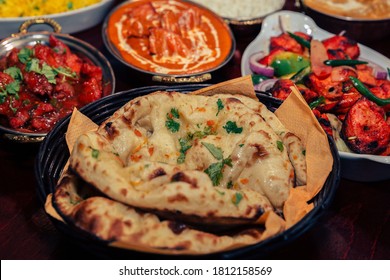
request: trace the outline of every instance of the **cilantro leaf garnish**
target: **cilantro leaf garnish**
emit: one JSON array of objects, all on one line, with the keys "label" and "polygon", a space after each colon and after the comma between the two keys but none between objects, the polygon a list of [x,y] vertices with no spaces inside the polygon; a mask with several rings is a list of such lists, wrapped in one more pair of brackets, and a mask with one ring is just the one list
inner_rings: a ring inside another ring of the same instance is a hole
[{"label": "cilantro leaf garnish", "polygon": [[20,85],[19,81],[14,81],[6,85],[6,89],[5,87],[6,92],[10,95],[14,95],[17,100],[19,98],[18,93],[20,89]]},{"label": "cilantro leaf garnish", "polygon": [[75,72],[68,68],[62,67],[58,67],[53,69],[56,73],[61,74],[67,77],[73,78],[77,78],[77,76],[76,72]]},{"label": "cilantro leaf garnish", "polygon": [[243,194],[239,192],[236,192],[234,196],[232,198],[232,203],[237,206],[241,201],[243,198]]},{"label": "cilantro leaf garnish", "polygon": [[180,150],[180,154],[177,160],[177,163],[182,164],[180,163],[184,163],[187,150],[191,148],[192,146],[189,140],[190,139],[184,138],[179,138]]},{"label": "cilantro leaf garnish", "polygon": [[33,55],[33,50],[25,47],[20,50],[17,56],[18,56],[19,61],[24,64],[25,64],[33,58],[31,58]]},{"label": "cilantro leaf garnish", "polygon": [[92,157],[96,159],[97,159],[99,155],[99,150],[92,148]]},{"label": "cilantro leaf garnish", "polygon": [[39,74],[44,75],[47,79],[49,83],[56,84],[56,82],[55,77],[57,73],[55,72],[53,68],[44,62],[41,67],[39,63],[39,60],[35,58],[32,59],[26,63],[26,71],[31,72],[35,72]]},{"label": "cilantro leaf garnish", "polygon": [[56,84],[56,82],[55,78],[57,73],[54,70],[54,69],[47,64],[45,63],[44,62],[42,66],[41,73],[39,74],[43,74],[47,79],[49,83]]},{"label": "cilantro leaf garnish", "polygon": [[207,149],[213,156],[215,158],[218,160],[222,160],[223,158],[223,152],[221,148],[217,147],[214,145],[210,143],[205,142],[201,142],[201,144],[207,148]]},{"label": "cilantro leaf garnish", "polygon": [[180,123],[179,123],[172,118],[180,119],[179,118],[179,113],[178,109],[174,108],[171,108],[170,113],[167,113],[167,119],[165,123],[166,127],[172,132],[174,133],[178,131],[179,131],[180,127]]},{"label": "cilantro leaf garnish", "polygon": [[236,122],[231,121],[227,121],[227,123],[223,127],[227,132],[227,133],[231,134],[230,133],[238,134],[242,133],[243,129],[243,127],[238,127],[236,123]]},{"label": "cilantro leaf garnish", "polygon": [[177,108],[171,108],[171,111],[170,111],[172,115],[172,117],[179,119],[179,112]]},{"label": "cilantro leaf garnish", "polygon": [[277,143],[277,147],[282,153],[284,149],[284,145],[283,145],[282,141],[279,141],[278,139]]},{"label": "cilantro leaf garnish", "polygon": [[222,180],[223,173],[222,175],[222,170],[224,165],[222,161],[211,164],[204,172],[210,177],[210,178],[212,182],[213,186],[215,186],[219,185],[221,178]]},{"label": "cilantro leaf garnish", "polygon": [[228,165],[228,166],[232,167],[232,161],[229,156],[229,158],[223,160],[215,163],[213,163],[205,170],[204,171],[210,178],[214,187],[220,184],[220,180],[221,180],[223,176],[222,172],[224,165]]},{"label": "cilantro leaf garnish", "polygon": [[13,66],[4,70],[3,72],[11,76],[14,80],[18,80],[19,81],[23,80],[23,75],[21,71],[18,67],[14,66]]},{"label": "cilantro leaf garnish", "polygon": [[223,103],[221,99],[218,99],[217,102],[217,106],[218,110],[216,115],[217,117],[220,112],[224,107]]},{"label": "cilantro leaf garnish", "polygon": [[180,127],[180,123],[177,122],[172,119],[168,119],[165,124],[166,124],[166,126],[170,131],[174,133],[178,131],[179,131]]}]

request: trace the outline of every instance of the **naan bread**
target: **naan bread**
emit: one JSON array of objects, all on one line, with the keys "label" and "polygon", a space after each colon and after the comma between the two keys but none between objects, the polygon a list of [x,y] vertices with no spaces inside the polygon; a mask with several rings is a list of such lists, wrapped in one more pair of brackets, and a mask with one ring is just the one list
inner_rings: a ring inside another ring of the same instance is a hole
[{"label": "naan bread", "polygon": [[96,192],[74,175],[67,173],[60,182],[53,196],[53,204],[66,218],[66,222],[73,224],[103,240],[114,242],[128,248],[149,252],[171,254],[204,254],[213,253],[250,245],[262,241],[264,228],[260,227],[246,229],[230,235],[225,234],[219,235],[194,229],[182,223],[169,220],[162,221],[154,214],[140,211],[116,201],[101,196],[97,196]]},{"label": "naan bread", "polygon": [[[70,167],[84,179],[111,198],[131,206],[159,211],[172,212],[203,217],[235,218],[256,220],[262,214],[275,208],[281,209],[294,183],[294,169],[279,137],[263,118],[240,100],[247,98],[227,95],[195,96],[172,92],[158,92],[131,101],[109,119],[95,132],[88,133],[80,137],[74,147],[70,160]],[[173,132],[168,121],[174,121],[180,128]],[[177,116],[171,116],[173,110],[177,112]],[[218,112],[218,103],[222,104]],[[214,175],[220,171],[221,175]],[[215,151],[221,154],[216,156]]]},{"label": "naan bread", "polygon": [[[65,220],[105,240],[120,242],[153,250],[169,250],[173,252],[209,253],[240,247],[259,242],[263,238],[264,222],[271,220],[282,226],[284,221],[274,213],[281,213],[292,187],[306,182],[306,165],[303,151],[304,145],[299,138],[285,128],[273,113],[256,100],[245,96],[228,94],[194,95],[163,91],[135,98],[118,110],[96,130],[85,133],[78,138],[73,147],[69,161],[69,172],[65,173],[53,197],[53,205]],[[240,232],[236,234],[226,234],[226,229]],[[243,225],[248,229],[238,231]]]}]

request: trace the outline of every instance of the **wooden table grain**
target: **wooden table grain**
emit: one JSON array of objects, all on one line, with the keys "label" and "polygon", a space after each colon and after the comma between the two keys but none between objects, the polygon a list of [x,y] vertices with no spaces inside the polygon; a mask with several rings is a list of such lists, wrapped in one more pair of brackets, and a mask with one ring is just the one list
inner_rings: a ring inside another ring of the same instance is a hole
[{"label": "wooden table grain", "polygon": [[[390,180],[378,182],[363,183],[342,179],[330,207],[320,219],[315,222],[311,229],[292,242],[270,253],[266,258],[271,259],[314,259],[331,260],[352,259],[356,260],[365,259],[390,259],[390,225],[389,221],[390,213]],[[0,139],[0,259],[98,259],[103,257],[77,245],[55,227],[44,212],[43,207],[37,196],[34,166],[39,144],[19,144]],[[119,64],[105,49],[101,36],[101,24],[86,31],[71,35],[91,43],[108,57],[113,66],[117,81],[116,92],[152,84],[149,78],[142,77],[137,73]],[[215,83],[240,76],[241,56],[247,45],[254,39],[258,31],[243,34],[236,34],[237,49],[232,60],[225,66],[214,74],[210,83]],[[386,38],[380,41],[364,43],[369,47],[390,58],[390,38]],[[286,1],[285,9],[296,10],[295,1]],[[249,258],[257,256],[246,256]]]}]

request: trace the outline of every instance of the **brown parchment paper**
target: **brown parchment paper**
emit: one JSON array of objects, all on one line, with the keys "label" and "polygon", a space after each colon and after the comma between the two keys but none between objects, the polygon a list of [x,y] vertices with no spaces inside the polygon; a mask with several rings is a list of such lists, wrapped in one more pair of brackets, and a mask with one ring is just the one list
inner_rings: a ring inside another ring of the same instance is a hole
[{"label": "brown parchment paper", "polygon": [[[292,87],[292,92],[275,113],[285,127],[300,137],[306,147],[307,175],[307,185],[298,187],[292,189],[283,209],[284,219],[272,211],[264,217],[265,230],[262,235],[261,240],[264,240],[281,232],[292,226],[301,220],[305,215],[311,211],[314,207],[312,203],[308,203],[321,189],[332,168],[333,160],[326,134],[325,133],[296,87]],[[198,94],[209,95],[225,93],[232,94],[240,94],[256,98],[252,83],[251,76],[246,76],[214,85],[193,92],[190,94]],[[98,125],[94,123],[87,117],[75,109],[73,112],[66,135],[66,140],[70,152],[76,140],[82,133],[97,129]],[[168,252],[121,242],[113,242],[109,245],[117,247],[152,253],[162,253],[166,254]],[[49,194],[46,201],[45,208],[47,213],[57,219],[62,220],[60,216],[56,211],[52,204],[51,194]],[[242,247],[239,243],[227,250]],[[66,164],[64,171],[68,168]],[[178,252],[171,252],[174,254]]]}]

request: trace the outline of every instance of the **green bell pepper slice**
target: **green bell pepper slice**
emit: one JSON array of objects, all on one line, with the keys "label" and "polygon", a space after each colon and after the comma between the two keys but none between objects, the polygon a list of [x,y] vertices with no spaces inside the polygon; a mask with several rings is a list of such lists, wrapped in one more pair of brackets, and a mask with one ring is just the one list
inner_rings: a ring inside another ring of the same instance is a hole
[{"label": "green bell pepper slice", "polygon": [[297,72],[303,68],[310,66],[310,61],[307,57],[291,52],[283,52],[274,56],[274,57],[270,66],[274,68],[275,74],[276,77],[280,77],[286,75]]}]

